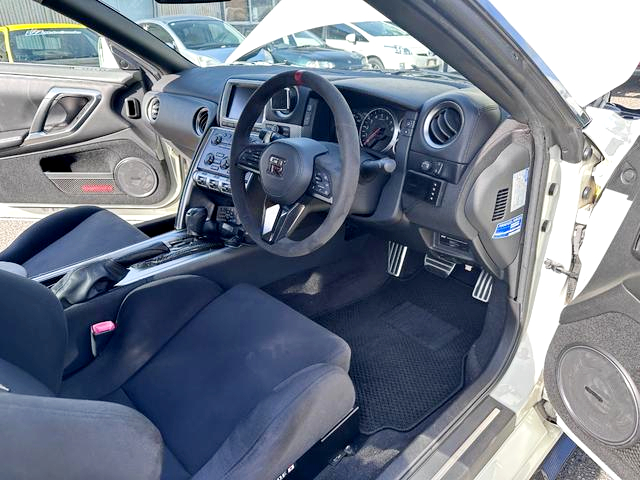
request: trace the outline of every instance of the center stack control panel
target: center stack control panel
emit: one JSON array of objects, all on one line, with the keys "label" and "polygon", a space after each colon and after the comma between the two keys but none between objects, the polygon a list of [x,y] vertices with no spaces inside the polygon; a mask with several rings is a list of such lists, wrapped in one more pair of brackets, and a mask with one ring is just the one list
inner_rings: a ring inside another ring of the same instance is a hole
[{"label": "center stack control panel", "polygon": [[[227,195],[231,195],[231,189],[229,175],[230,149],[234,133],[234,129],[214,127],[209,132],[200,149],[196,168],[193,174],[193,180],[199,186],[206,189],[222,193]],[[257,143],[261,143],[259,137],[252,134],[251,141]]]}]

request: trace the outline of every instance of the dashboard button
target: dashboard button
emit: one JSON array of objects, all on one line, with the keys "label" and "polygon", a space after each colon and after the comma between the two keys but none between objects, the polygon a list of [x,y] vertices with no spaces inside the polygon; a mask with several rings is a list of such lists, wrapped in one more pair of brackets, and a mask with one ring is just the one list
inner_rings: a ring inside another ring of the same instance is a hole
[{"label": "dashboard button", "polygon": [[421,170],[425,172],[430,172],[433,166],[432,162],[428,160],[426,160],[422,162],[420,166]]}]

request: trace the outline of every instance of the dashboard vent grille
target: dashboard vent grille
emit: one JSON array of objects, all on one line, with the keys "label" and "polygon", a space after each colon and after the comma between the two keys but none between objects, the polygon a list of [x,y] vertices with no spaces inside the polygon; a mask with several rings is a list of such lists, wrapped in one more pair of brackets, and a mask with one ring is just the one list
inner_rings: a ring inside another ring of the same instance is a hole
[{"label": "dashboard vent grille", "polygon": [[496,198],[494,209],[492,217],[492,221],[497,221],[503,219],[505,214],[509,193],[509,188],[505,188],[498,191]]},{"label": "dashboard vent grille", "polygon": [[150,101],[147,107],[147,115],[150,120],[153,121],[157,120],[159,114],[160,102],[159,98],[155,97],[150,100]]},{"label": "dashboard vent grille", "polygon": [[428,143],[437,148],[446,146],[456,138],[462,128],[463,118],[462,112],[459,106],[455,103],[449,101],[444,102],[433,109],[427,118],[425,136]]},{"label": "dashboard vent grille", "polygon": [[207,108],[202,108],[196,113],[194,123],[194,127],[195,131],[198,136],[202,136],[206,130],[209,120],[209,112]]}]

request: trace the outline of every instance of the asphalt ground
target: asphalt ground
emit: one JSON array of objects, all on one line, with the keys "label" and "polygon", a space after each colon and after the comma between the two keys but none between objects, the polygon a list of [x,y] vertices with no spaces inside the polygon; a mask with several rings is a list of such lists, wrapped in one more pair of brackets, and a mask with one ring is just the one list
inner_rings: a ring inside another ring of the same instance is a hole
[{"label": "asphalt ground", "polygon": [[33,223],[33,221],[22,220],[4,219],[0,219],[0,251],[7,247],[20,233]]}]

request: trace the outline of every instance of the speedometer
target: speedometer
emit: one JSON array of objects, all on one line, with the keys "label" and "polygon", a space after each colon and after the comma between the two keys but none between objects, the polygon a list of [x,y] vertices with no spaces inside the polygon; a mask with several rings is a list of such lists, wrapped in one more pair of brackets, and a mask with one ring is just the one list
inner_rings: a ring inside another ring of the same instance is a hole
[{"label": "speedometer", "polygon": [[384,108],[377,108],[370,111],[364,118],[360,127],[360,140],[361,146],[380,152],[385,152],[391,149],[398,133],[398,128],[395,116],[388,110]]}]

